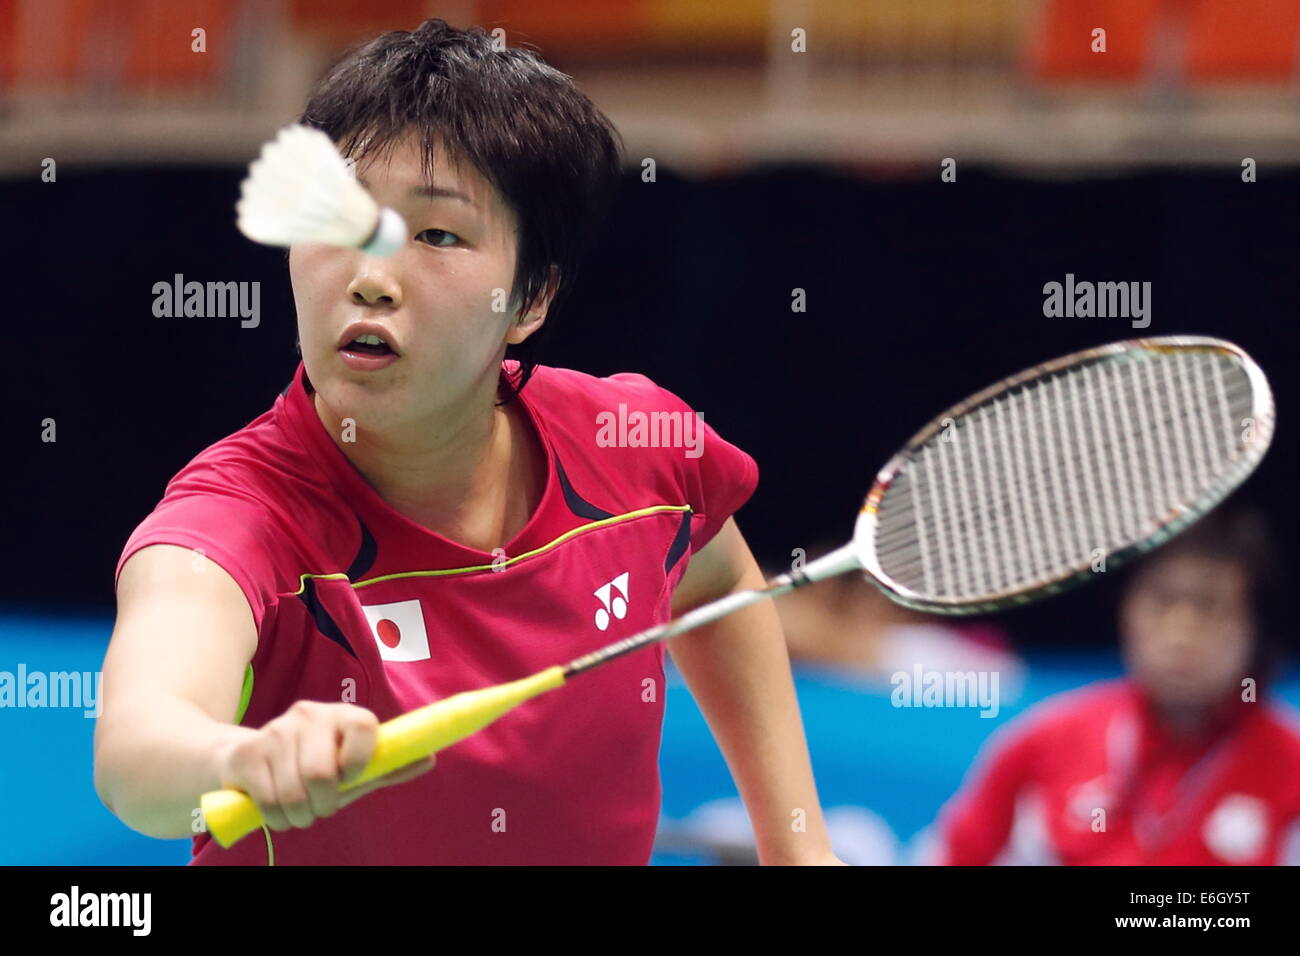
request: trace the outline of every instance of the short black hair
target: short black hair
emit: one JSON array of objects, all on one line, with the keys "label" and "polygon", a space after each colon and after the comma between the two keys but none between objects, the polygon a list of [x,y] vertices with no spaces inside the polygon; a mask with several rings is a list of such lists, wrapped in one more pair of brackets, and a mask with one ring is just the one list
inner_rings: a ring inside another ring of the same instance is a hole
[{"label": "short black hair", "polygon": [[1261,687],[1280,675],[1289,649],[1291,623],[1284,556],[1264,511],[1247,501],[1231,501],[1219,506],[1135,567],[1130,587],[1140,587],[1146,570],[1165,559],[1181,555],[1192,555],[1235,564],[1243,570],[1248,580],[1248,594],[1253,620],[1255,641],[1251,672]]},{"label": "short black hair", "polygon": [[420,138],[424,176],[432,175],[436,140],[441,140],[452,163],[467,161],[493,185],[516,215],[518,252],[511,300],[518,303],[516,316],[532,306],[550,283],[552,265],[559,271],[547,322],[521,345],[510,347],[521,368],[513,382],[502,376],[508,402],[516,396],[534,372],[540,340],[571,290],[581,260],[597,232],[618,185],[622,163],[622,141],[614,127],[567,75],[549,66],[532,50],[507,47],[481,28],[455,29],[440,19],[428,19],[412,31],[388,31],[346,52],[314,87],[298,122],[326,132],[344,155],[356,159],[387,152],[410,131]]}]

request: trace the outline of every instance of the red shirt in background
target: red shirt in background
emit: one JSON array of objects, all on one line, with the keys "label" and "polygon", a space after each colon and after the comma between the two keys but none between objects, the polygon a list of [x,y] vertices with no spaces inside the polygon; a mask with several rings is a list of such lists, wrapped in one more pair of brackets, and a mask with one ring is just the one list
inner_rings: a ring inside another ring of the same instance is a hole
[{"label": "red shirt in background", "polygon": [[1211,722],[1193,741],[1173,739],[1138,684],[1126,678],[1093,685],[1047,700],[993,734],[984,747],[961,791],[942,808],[938,824],[937,862],[953,865],[984,865],[992,863],[1100,865],[1270,865],[1292,862],[1300,844],[1300,731],[1290,710],[1263,702],[1245,703],[1235,693],[1217,709]]}]

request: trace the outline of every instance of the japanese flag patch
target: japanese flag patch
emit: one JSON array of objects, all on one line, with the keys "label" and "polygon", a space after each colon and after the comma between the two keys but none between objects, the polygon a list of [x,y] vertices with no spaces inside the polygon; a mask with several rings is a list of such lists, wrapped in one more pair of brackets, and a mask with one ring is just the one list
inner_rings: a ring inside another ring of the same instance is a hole
[{"label": "japanese flag patch", "polygon": [[406,601],[361,607],[369,623],[382,661],[410,662],[430,659],[430,653],[421,605],[418,600]]}]

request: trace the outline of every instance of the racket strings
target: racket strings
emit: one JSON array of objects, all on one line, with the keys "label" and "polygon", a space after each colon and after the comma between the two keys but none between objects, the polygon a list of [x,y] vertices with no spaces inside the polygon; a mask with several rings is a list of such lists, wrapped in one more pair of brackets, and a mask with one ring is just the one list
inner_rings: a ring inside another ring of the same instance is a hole
[{"label": "racket strings", "polygon": [[[1075,482],[1062,482],[1056,473],[1040,467],[1031,471],[1026,468],[1025,448],[1035,449],[1036,445],[1015,438],[1005,425],[1009,422],[1019,426],[1019,419],[1033,423],[1035,403],[1028,398],[1020,405],[1013,396],[1006,404],[1005,413],[1000,413],[998,405],[986,410],[990,434],[997,442],[993,449],[1001,454],[1004,468],[1013,480],[1013,485],[1037,481],[1040,504],[1051,499],[1042,497],[1043,490],[1054,480],[1065,493],[1066,501],[1073,504],[1075,518],[1081,517],[1084,513],[1078,487],[1069,488]],[[1007,509],[1007,499],[1004,495],[999,502],[1006,514],[1006,520],[1002,524],[1000,540],[993,538],[985,528],[986,543],[991,546],[995,544],[1000,554],[1010,554],[1012,558],[1019,558],[1019,563],[1010,566],[1022,576],[1029,575],[1037,568],[1050,568],[1050,563],[1045,561],[1037,545],[1041,544],[1052,552],[1052,531],[1057,524],[1035,524],[1045,516],[1041,509],[1035,512],[1033,499],[1026,499],[1024,503],[1029,507]],[[1065,421],[1073,420],[1076,427],[1075,437],[1087,437],[1091,427],[1093,442],[1091,450],[1087,442],[1073,442],[1078,453],[1072,456],[1065,471],[1068,478],[1078,466],[1080,457],[1097,450],[1096,435],[1102,421],[1100,414],[1091,416],[1091,423],[1080,416],[1083,411],[1078,400],[1080,393],[1077,381],[1063,392],[1068,396],[1073,395],[1076,400],[1058,406]],[[1089,501],[1088,512],[1094,520],[1089,524],[1075,522],[1075,545],[1081,541],[1085,544],[1104,540],[1107,533],[1113,533],[1117,524],[1124,530],[1118,515],[1127,509],[1115,509],[1113,496],[1107,496],[1101,502]],[[1101,488],[1109,487],[1111,477],[1105,453],[1108,449],[1113,457],[1117,450],[1106,441],[1101,444],[1103,454],[1096,456],[1099,462],[1098,472]],[[1183,410],[1175,406],[1171,415],[1154,419],[1157,433]],[[1182,454],[1169,456],[1167,440],[1164,444],[1168,460],[1186,465],[1189,459],[1185,448]],[[965,550],[964,558],[972,569],[978,563],[979,551]],[[945,516],[950,522],[955,513],[957,520],[961,519],[960,511],[952,506],[957,502],[950,498]],[[1047,446],[1053,439],[1052,430],[1048,427],[1037,432]],[[1125,495],[1123,485],[1120,481],[1121,502],[1132,502],[1136,497],[1130,493]],[[978,479],[980,459],[975,455],[971,460]],[[1044,531],[1042,535],[1028,534],[1030,527],[1037,527]],[[1082,398],[1085,403],[1091,401],[1095,396],[1085,391]],[[1118,436],[1121,447],[1129,434],[1122,431]],[[945,458],[943,446],[937,446],[938,457]],[[1164,476],[1167,481],[1175,473],[1165,470]],[[1116,418],[1112,407],[1108,425]],[[978,432],[979,420],[977,416],[973,430]],[[950,564],[945,570],[952,576],[952,568]],[[936,526],[936,534],[942,533],[942,527]],[[1130,518],[1128,533],[1133,533]],[[1038,397],[1045,397],[1048,392],[1041,392]],[[1049,453],[1048,462],[1055,461]],[[1058,382],[1056,387],[1061,388],[1064,383]],[[1130,466],[1135,460],[1130,456]],[[1031,389],[1026,395],[1034,394]],[[1126,473],[1122,468],[1119,475]],[[970,584],[969,573],[966,583]]]},{"label": "racket strings", "polygon": [[1156,534],[1172,515],[1221,483],[1245,455],[1244,422],[1254,405],[1253,383],[1235,359],[1221,352],[1140,352],[1078,366],[1013,390],[951,423],[917,451],[886,491],[878,515],[876,550],[882,569],[898,583],[918,593],[960,600],[1029,588],[1091,565],[1098,556]]},{"label": "racket strings", "polygon": [[[1129,440],[1131,429],[1128,425],[1129,412],[1128,407],[1130,403],[1126,401],[1119,403],[1120,407],[1119,414],[1123,417],[1125,427],[1123,431],[1117,432],[1113,425],[1113,419],[1107,422],[1107,435],[1113,435],[1118,434],[1120,443],[1125,445]],[[1058,464],[1051,456],[1051,446],[1055,439],[1050,428],[1045,428],[1034,432],[1048,445],[1048,455],[1054,474]],[[1163,418],[1158,424],[1165,428],[1178,417],[1178,411],[1176,410]],[[980,483],[980,476],[979,461],[977,457],[974,461],[974,478],[977,488]],[[990,406],[973,415],[973,420],[978,424],[980,414],[989,417],[997,413],[989,411]],[[1065,415],[1071,403],[1060,403],[1057,409],[1061,414]],[[1124,482],[1125,471],[1121,470],[1120,477],[1121,491],[1127,492]],[[1041,469],[1035,473],[1041,482],[1045,474]],[[1135,458],[1130,455],[1130,467],[1137,467]],[[1080,456],[1074,456],[1071,463],[1077,466]],[[898,527],[900,533],[910,531],[905,527]],[[1108,441],[1103,443],[1104,447],[1110,448],[1112,443]],[[1109,417],[1112,411],[1108,406],[1105,412]],[[1051,529],[1047,529],[1049,541],[1052,533]],[[943,446],[937,445],[942,456]],[[1072,472],[1067,470],[1067,477],[1072,477]],[[885,533],[881,538],[887,538],[889,533]],[[1041,391],[1037,386],[1032,391]],[[1144,425],[1144,430],[1150,427]],[[1125,499],[1131,496],[1126,494]],[[1246,384],[1243,378],[1243,384]],[[1073,485],[1072,481],[1068,483]],[[1076,504],[1078,503],[1076,496]]]},{"label": "racket strings", "polygon": [[[1004,427],[999,445],[1006,470],[1017,483],[1030,485],[1039,497],[1024,499],[1024,508],[1007,508],[1008,496],[1002,496],[998,502],[1006,519],[997,523],[997,535],[991,533],[989,515],[994,510],[986,495],[980,492],[981,472],[979,455],[970,458],[974,473],[975,499],[982,501],[980,527],[986,547],[995,551],[987,564],[995,568],[1000,557],[1010,556],[1012,572],[1032,579],[1036,570],[1050,574],[1056,571],[1050,560],[1051,555],[1060,553],[1061,545],[1054,540],[1058,527],[1063,533],[1060,540],[1073,543],[1075,556],[1088,553],[1090,544],[1107,540],[1108,535],[1121,534],[1131,537],[1144,531],[1134,517],[1145,503],[1141,493],[1144,481],[1133,477],[1144,465],[1135,454],[1123,455],[1124,450],[1134,439],[1131,427],[1116,433],[1113,424],[1124,417],[1123,410],[1117,413],[1113,405],[1126,409],[1129,395],[1123,401],[1102,405],[1094,419],[1092,452],[1101,447],[1098,487],[1107,488],[1112,477],[1109,464],[1119,464],[1116,484],[1120,497],[1106,496],[1099,503],[1080,492],[1080,482],[1061,479],[1059,461],[1051,454],[1055,436],[1051,428],[1040,429],[1037,433],[1045,446],[1048,467],[1026,468],[1026,455],[1013,453],[1035,447],[1032,443],[1013,440]],[[966,538],[952,541],[956,545],[967,544],[964,554],[965,565],[957,564],[967,575],[957,586],[978,590],[980,551],[970,549],[974,543],[969,527],[961,529]],[[1053,483],[1072,510],[1073,523],[1041,506],[1052,500],[1048,493]],[[1072,479],[1081,457],[1089,455],[1089,444],[1073,442],[1076,451],[1063,470],[1067,479]],[[1000,417],[996,409],[986,411],[991,436],[1000,436],[994,424],[999,418],[1016,419],[1020,406],[1010,401],[1006,415]],[[1176,406],[1172,413],[1151,421],[1148,415],[1148,428],[1167,429],[1181,411]],[[1101,425],[1101,415],[1106,415],[1107,434],[1117,434],[1117,442],[1104,441],[1098,447],[1094,435]],[[1079,410],[1074,402],[1060,405],[1057,409],[1068,422]],[[1033,424],[1035,405],[1031,398],[1024,403],[1024,419]],[[949,498],[947,517],[950,525],[954,511],[959,522],[962,517],[954,499]],[[1087,436],[1091,426],[1077,418],[1076,434]],[[952,562],[940,569],[953,578]],[[1168,481],[1175,473],[1166,469],[1163,475]],[[977,433],[981,421],[977,416],[973,429]],[[968,502],[965,506],[967,513],[975,512]],[[1091,515],[1092,522],[1083,521],[1085,513]],[[944,529],[939,525],[933,534],[942,534]],[[944,447],[938,446],[939,457],[943,457]],[[1173,460],[1188,461],[1187,454]],[[1139,451],[1142,445],[1137,442],[1132,451]],[[1207,406],[1203,402],[1200,411],[1203,415]],[[1158,469],[1159,458],[1152,460]],[[1039,397],[1044,398],[1048,392],[1040,392]],[[922,546],[928,539],[921,537]]]}]

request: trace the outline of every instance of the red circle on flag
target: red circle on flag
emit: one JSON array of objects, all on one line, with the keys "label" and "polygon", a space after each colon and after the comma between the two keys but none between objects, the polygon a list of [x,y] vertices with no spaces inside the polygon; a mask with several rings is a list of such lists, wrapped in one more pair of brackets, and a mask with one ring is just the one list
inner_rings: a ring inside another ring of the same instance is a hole
[{"label": "red circle on flag", "polygon": [[377,637],[389,648],[394,648],[398,646],[401,640],[400,629],[396,623],[388,619],[381,619],[376,626]]}]

